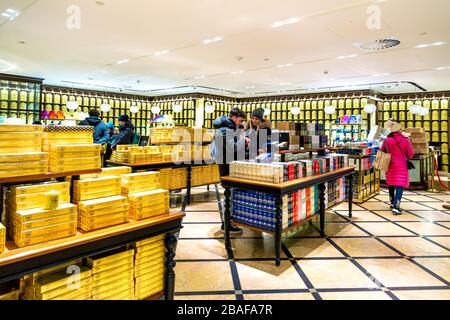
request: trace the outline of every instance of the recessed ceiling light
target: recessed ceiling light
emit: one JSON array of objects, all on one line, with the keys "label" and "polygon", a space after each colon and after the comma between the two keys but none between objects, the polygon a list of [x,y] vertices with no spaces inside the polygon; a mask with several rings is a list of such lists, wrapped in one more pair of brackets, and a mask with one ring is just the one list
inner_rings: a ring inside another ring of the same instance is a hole
[{"label": "recessed ceiling light", "polygon": [[285,83],[281,83],[278,85],[282,86],[291,85],[291,83],[287,82]]},{"label": "recessed ceiling light", "polygon": [[170,51],[167,50],[160,50],[162,51],[158,51],[153,54],[156,56],[158,56],[166,54]]},{"label": "recessed ceiling light", "polygon": [[239,71],[234,71],[231,73],[235,75],[236,74],[241,74],[245,72],[241,70]]},{"label": "recessed ceiling light", "polygon": [[254,86],[249,86],[245,87],[245,89],[253,89],[256,87]]},{"label": "recessed ceiling light", "polygon": [[293,65],[294,64],[291,63],[287,64],[282,64],[276,66],[279,68],[289,67]]},{"label": "recessed ceiling light", "polygon": [[205,79],[205,76],[196,76],[194,79],[198,80],[201,79]]},{"label": "recessed ceiling light", "polygon": [[418,45],[414,48],[425,48],[429,47],[429,44],[421,44],[419,45]]},{"label": "recessed ceiling light", "polygon": [[20,12],[12,9],[6,9],[1,15],[5,17],[9,18],[9,20],[14,20],[16,18],[20,15]]},{"label": "recessed ceiling light", "polygon": [[416,46],[415,48],[421,49],[422,48],[427,48],[433,46],[440,46],[445,44],[447,42],[439,41],[441,42],[437,42],[428,44],[421,44]]},{"label": "recessed ceiling light", "polygon": [[208,44],[216,42],[223,40],[223,37],[214,37],[216,38],[206,39],[202,42],[204,43],[202,44]]},{"label": "recessed ceiling light", "polygon": [[271,24],[271,27],[275,28],[291,24],[300,22],[301,20],[301,18],[299,17],[295,17],[284,20],[275,22]]},{"label": "recessed ceiling light", "polygon": [[386,76],[390,75],[388,74],[390,73],[381,73],[379,74],[374,74],[373,77]]},{"label": "recessed ceiling light", "polygon": [[445,44],[445,42],[441,42],[443,41],[439,42],[436,42],[431,45],[435,46],[440,46]]},{"label": "recessed ceiling light", "polygon": [[450,69],[450,67],[439,67],[434,70],[437,70],[439,71],[446,70]]},{"label": "recessed ceiling light", "polygon": [[124,60],[119,60],[115,63],[120,64],[124,64],[129,62],[129,60],[127,59],[122,59]]},{"label": "recessed ceiling light", "polygon": [[336,57],[336,59],[341,59],[354,58],[359,56],[357,54],[353,54],[351,55],[345,55]]}]

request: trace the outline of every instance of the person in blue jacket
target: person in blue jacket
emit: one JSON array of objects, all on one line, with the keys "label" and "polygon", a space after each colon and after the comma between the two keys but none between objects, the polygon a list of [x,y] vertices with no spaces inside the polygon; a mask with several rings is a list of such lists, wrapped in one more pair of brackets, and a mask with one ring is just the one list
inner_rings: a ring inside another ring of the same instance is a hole
[{"label": "person in blue jacket", "polygon": [[118,117],[119,125],[119,133],[116,140],[112,143],[111,144],[112,149],[115,150],[118,144],[119,145],[129,145],[133,143],[134,137],[134,127],[129,118],[128,115],[122,115]]},{"label": "person in blue jacket", "polygon": [[105,144],[109,141],[109,136],[106,124],[100,119],[100,115],[99,111],[95,109],[91,109],[89,112],[89,117],[79,123],[79,125],[89,126],[93,126],[94,128],[94,143],[97,144]]}]

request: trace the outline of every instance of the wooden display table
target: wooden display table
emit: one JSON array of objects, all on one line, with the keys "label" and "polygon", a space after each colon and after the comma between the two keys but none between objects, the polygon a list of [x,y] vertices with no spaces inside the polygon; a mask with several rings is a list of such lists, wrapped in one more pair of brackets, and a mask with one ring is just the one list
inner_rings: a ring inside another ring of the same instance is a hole
[{"label": "wooden display table", "polygon": [[[275,196],[276,209],[275,216],[275,232],[255,227],[242,223],[235,223],[237,225],[263,232],[273,234],[275,239],[276,266],[280,266],[281,262],[280,256],[281,252],[281,237],[283,233],[308,221],[314,216],[288,228],[284,230],[282,228],[282,197],[287,194],[293,192],[313,186],[318,185],[319,197],[320,235],[324,237],[325,209],[325,183],[337,180],[344,177],[348,177],[352,182],[355,167],[346,167],[348,168],[339,169],[329,173],[304,178],[277,184],[227,177],[222,178],[222,185],[225,189],[225,243],[227,250],[231,250],[230,234],[229,229],[232,221],[230,207],[231,209],[231,188],[245,190],[249,190],[267,193]],[[352,209],[353,187],[352,183],[347,183],[348,188],[349,216],[352,217]]]},{"label": "wooden display table", "polygon": [[[206,162],[202,160],[194,161],[190,163],[180,163],[178,164],[171,161],[167,162],[160,162],[141,164],[133,164],[116,162],[109,160],[106,162],[111,166],[124,166],[131,167],[132,171],[134,172],[142,170],[155,170],[169,168],[187,168],[187,178],[186,195],[182,205],[182,211],[184,212],[187,205],[190,205],[191,201],[192,177],[192,167],[209,165],[213,165],[213,163]],[[215,189],[216,199],[217,199],[220,212],[222,212],[221,200],[219,191],[218,186],[219,181],[216,183],[210,183],[215,185]],[[194,187],[199,187],[204,185],[197,185]],[[209,191],[209,186],[210,184],[206,184]]]},{"label": "wooden display table", "polygon": [[349,159],[353,159],[356,163],[357,179],[354,183],[353,189],[354,191],[354,197],[353,202],[358,203],[363,203],[372,198],[380,194],[380,171],[375,169],[373,166],[369,169],[363,169],[363,160],[375,155],[369,154],[361,155],[357,155],[347,154]]},{"label": "wooden display table", "polygon": [[[166,248],[165,295],[166,300],[173,300],[175,280],[175,274],[173,270],[176,264],[174,260],[177,241],[175,234],[181,230],[184,214],[176,212],[141,221],[133,221],[123,224],[86,233],[78,232],[76,236],[56,240],[19,249],[11,240],[7,242],[6,249],[0,256],[0,284],[57,265],[84,258],[109,251],[137,241],[162,234],[166,234],[165,244]],[[150,298],[160,298],[163,293],[159,293]]]}]

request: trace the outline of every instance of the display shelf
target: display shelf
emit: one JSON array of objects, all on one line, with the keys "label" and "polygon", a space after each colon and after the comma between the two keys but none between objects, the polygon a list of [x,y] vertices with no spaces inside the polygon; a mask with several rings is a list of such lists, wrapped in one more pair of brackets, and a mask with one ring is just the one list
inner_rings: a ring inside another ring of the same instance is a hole
[{"label": "display shelf", "polygon": [[[283,232],[282,228],[283,196],[296,191],[314,186],[318,186],[319,194],[319,208],[320,230],[321,236],[324,237],[325,219],[325,183],[331,182],[343,178],[347,178],[351,181],[356,167],[347,167],[323,174],[294,180],[278,184],[261,182],[245,179],[240,179],[229,177],[221,177],[222,185],[225,189],[225,243],[226,249],[230,252],[232,251],[230,237],[230,226],[232,222],[231,213],[231,189],[249,190],[267,193],[274,196],[276,205],[275,218],[275,231],[252,226],[241,222],[238,225],[263,232],[266,232],[274,235],[275,247],[275,262],[278,267],[281,263],[281,237]],[[348,183],[349,215],[352,216],[352,208],[353,188],[351,183]],[[291,226],[296,228],[303,223],[304,220]]]},{"label": "display shelf", "polygon": [[173,300],[174,290],[174,274],[173,270],[176,244],[177,240],[175,235],[182,227],[182,221],[185,213],[173,212],[169,214],[140,221],[131,221],[127,223],[86,233],[79,232],[74,236],[18,249],[12,241],[7,241],[6,250],[0,254],[0,284],[17,279],[21,277],[56,265],[84,258],[116,249],[131,243],[162,234],[166,234],[166,241],[167,257],[165,279],[165,295],[167,300]]}]

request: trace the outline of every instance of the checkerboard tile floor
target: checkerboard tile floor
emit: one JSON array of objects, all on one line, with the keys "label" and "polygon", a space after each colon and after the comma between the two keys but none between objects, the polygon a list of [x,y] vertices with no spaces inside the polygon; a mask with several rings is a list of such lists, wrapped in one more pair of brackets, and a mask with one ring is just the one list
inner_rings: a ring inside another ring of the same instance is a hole
[{"label": "checkerboard tile floor", "polygon": [[450,300],[450,211],[441,209],[442,200],[450,200],[450,195],[410,191],[406,192],[402,205],[405,210],[402,216],[393,216],[389,209],[387,190],[382,190],[380,195],[354,207],[353,219],[348,218],[347,203],[326,213],[325,238],[320,238],[318,231],[318,219],[314,219],[312,224],[307,224],[298,232],[283,240],[282,265],[276,268],[274,261],[274,241],[272,236],[245,229],[242,235],[232,236],[233,252],[227,253],[224,247],[224,237],[221,228],[218,204],[212,191],[208,193],[206,188],[193,188],[193,203],[187,208],[184,228],[180,233],[177,254],[175,298],[179,300],[250,300],[254,299],[275,300],[348,299],[352,300],[417,299],[431,299]]}]

